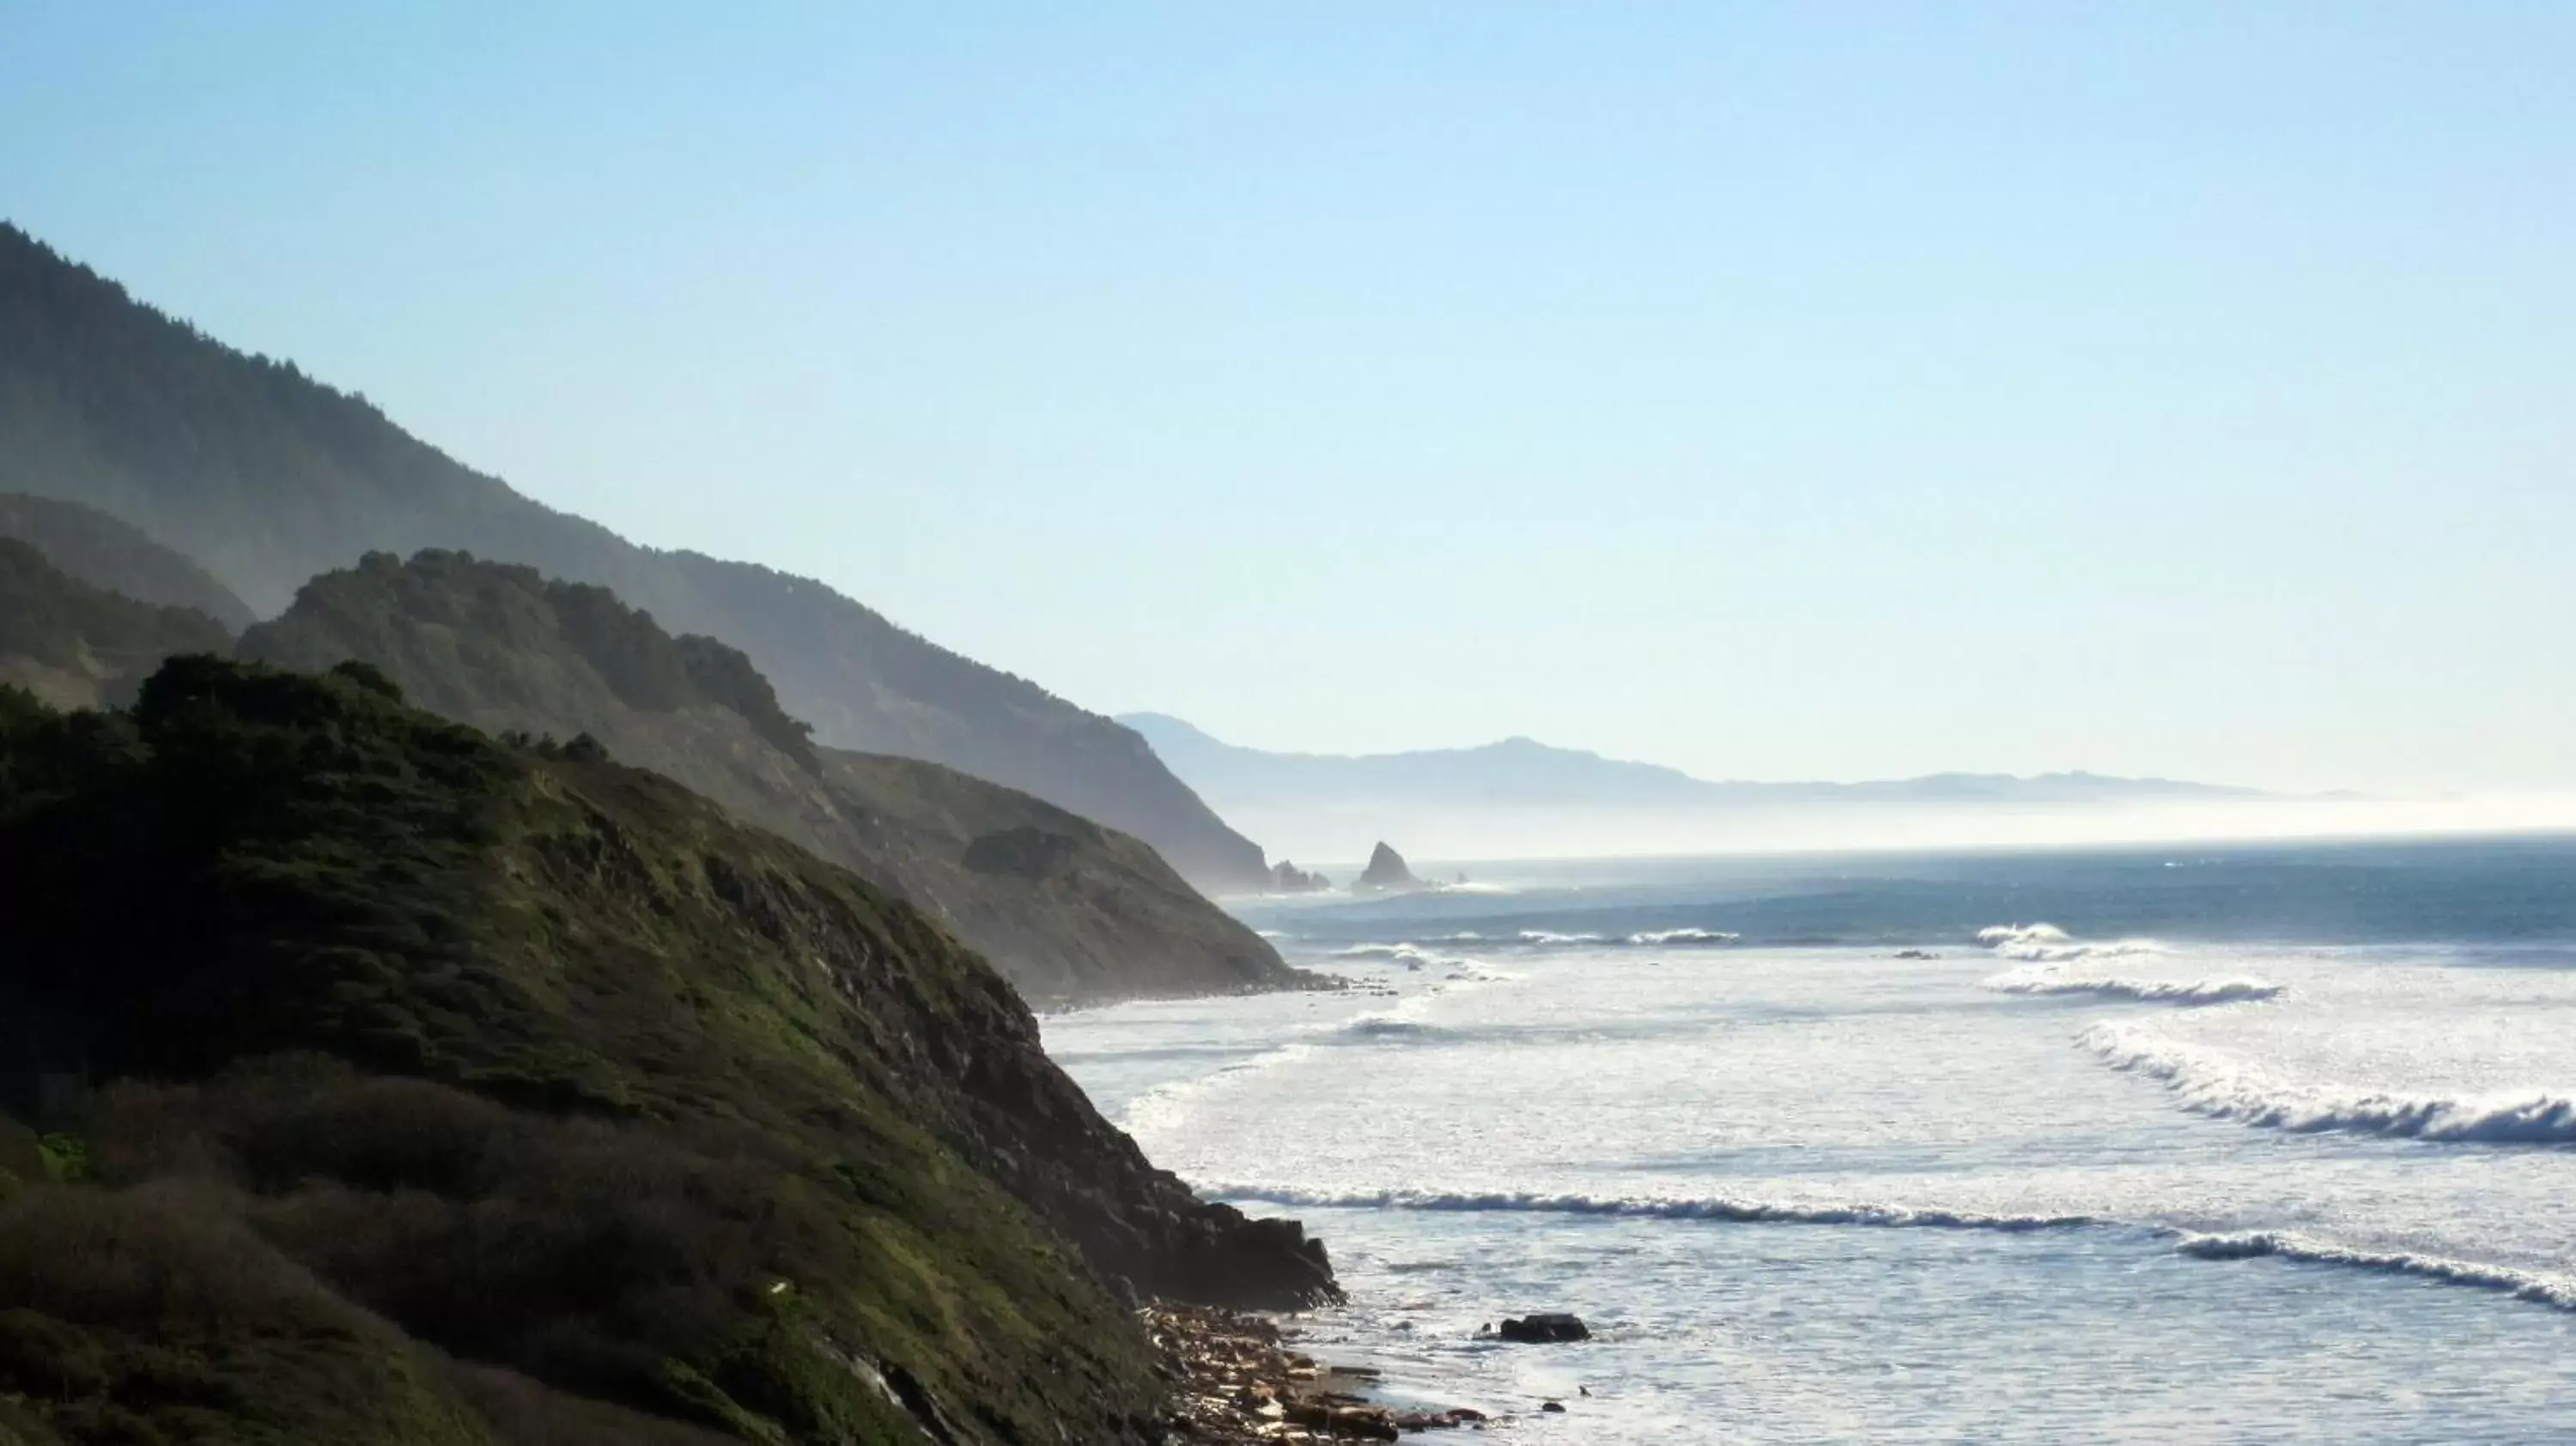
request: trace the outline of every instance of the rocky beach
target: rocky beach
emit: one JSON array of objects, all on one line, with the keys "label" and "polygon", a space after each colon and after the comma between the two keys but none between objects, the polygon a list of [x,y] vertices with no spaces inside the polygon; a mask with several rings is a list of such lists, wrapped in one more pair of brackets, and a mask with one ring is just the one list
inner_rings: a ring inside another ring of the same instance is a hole
[{"label": "rocky beach", "polygon": [[1159,1355],[1173,1410],[1169,1425],[1174,1440],[1201,1443],[1290,1443],[1397,1439],[1403,1434],[1453,1429],[1483,1430],[1491,1418],[1473,1408],[1403,1409],[1373,1399],[1378,1372],[1366,1367],[1322,1363],[1296,1347],[1302,1331],[1292,1320],[1157,1301],[1142,1308],[1139,1315]]}]

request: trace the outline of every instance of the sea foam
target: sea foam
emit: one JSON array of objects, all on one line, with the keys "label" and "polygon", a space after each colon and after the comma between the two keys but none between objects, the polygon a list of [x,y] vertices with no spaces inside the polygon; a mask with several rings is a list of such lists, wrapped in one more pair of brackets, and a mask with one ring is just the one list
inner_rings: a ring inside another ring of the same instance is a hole
[{"label": "sea foam", "polygon": [[2052,966],[2008,971],[1982,981],[1982,987],[1999,992],[2040,996],[2085,995],[2140,1002],[2200,1006],[2259,1001],[2275,998],[2284,992],[2284,986],[2248,975],[2182,980],[2160,980],[2068,974]]},{"label": "sea foam", "polygon": [[2056,926],[2045,923],[1990,926],[1978,932],[1977,942],[1993,950],[1999,956],[2026,962],[2043,963],[2161,953],[2165,949],[2157,940],[2141,938],[2106,941],[2091,941],[2075,938]]},{"label": "sea foam", "polygon": [[1730,1197],[1672,1198],[1502,1192],[1449,1192],[1406,1190],[1343,1193],[1271,1187],[1218,1185],[1199,1188],[1205,1198],[1268,1204],[1292,1208],[1339,1208],[1466,1212],[1510,1212],[1736,1222],[2019,1231],[2077,1228],[2104,1223],[2088,1216],[2007,1215],[1865,1203],[1803,1205]]}]

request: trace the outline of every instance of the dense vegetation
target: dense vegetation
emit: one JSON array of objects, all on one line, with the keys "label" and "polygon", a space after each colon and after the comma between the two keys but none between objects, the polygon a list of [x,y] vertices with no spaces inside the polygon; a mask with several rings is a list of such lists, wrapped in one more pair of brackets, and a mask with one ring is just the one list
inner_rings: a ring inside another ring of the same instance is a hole
[{"label": "dense vegetation", "polygon": [[0,875],[11,887],[0,992],[0,1085],[48,1136],[0,1141],[0,1440],[95,1442],[1123,1441],[1147,1435],[1156,1393],[1144,1342],[1104,1278],[1183,1295],[1285,1305],[1331,1289],[1321,1255],[1284,1222],[1248,1222],[1153,1170],[1042,1055],[1033,1019],[1000,978],[914,910],[653,774],[605,760],[596,744],[511,746],[404,704],[389,679],[360,663],[317,677],[208,657],[180,657],[148,681],[130,713],[59,713],[0,689]]},{"label": "dense vegetation", "polygon": [[[1029,793],[1147,841],[1184,874],[1213,888],[1257,889],[1264,880],[1261,850],[1228,828],[1127,729],[912,635],[823,585],[756,566],[636,547],[596,524],[547,509],[402,432],[363,398],[321,386],[289,364],[243,354],[130,298],[120,287],[56,255],[21,231],[0,225],[0,488],[83,501],[139,525],[198,559],[264,614],[281,610],[305,579],[374,551],[458,548],[610,588],[676,630],[717,637],[740,648],[825,744],[935,761]],[[853,538],[854,549],[901,544],[884,538]]]},{"label": "dense vegetation", "polygon": [[0,683],[15,684],[56,705],[77,707],[124,700],[165,658],[182,652],[226,652],[233,640],[214,619],[188,608],[153,606],[76,580],[26,542],[0,535]]},{"label": "dense vegetation", "polygon": [[0,494],[0,537],[16,538],[33,546],[64,572],[90,585],[158,606],[188,608],[205,614],[235,634],[256,620],[247,605],[195,562],[118,519],[81,504],[22,494]]},{"label": "dense vegetation", "polygon": [[382,669],[419,705],[497,733],[597,738],[620,760],[661,771],[727,808],[879,883],[933,914],[996,964],[1033,1001],[1229,991],[1298,983],[1270,945],[1192,890],[1148,847],[1026,795],[919,761],[814,748],[743,654],[705,637],[673,636],[602,588],[547,580],[532,569],[431,550],[406,561],[371,553],[358,567],[313,579],[283,616],[244,635],[241,655],[315,672],[352,657]]}]

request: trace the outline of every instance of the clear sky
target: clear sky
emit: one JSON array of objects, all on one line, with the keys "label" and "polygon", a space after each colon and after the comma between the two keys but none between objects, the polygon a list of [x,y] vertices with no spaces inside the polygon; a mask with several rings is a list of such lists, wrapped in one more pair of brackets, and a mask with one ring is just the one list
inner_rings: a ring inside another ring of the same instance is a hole
[{"label": "clear sky", "polygon": [[463,460],[635,537],[815,574],[935,639],[1104,711],[1156,707],[1256,746],[1345,751],[1466,743],[1518,732],[1730,778],[2081,768],[2304,788],[2571,787],[2576,768],[2576,4],[1277,4],[233,3],[0,0],[0,213],[221,336],[357,390]]}]

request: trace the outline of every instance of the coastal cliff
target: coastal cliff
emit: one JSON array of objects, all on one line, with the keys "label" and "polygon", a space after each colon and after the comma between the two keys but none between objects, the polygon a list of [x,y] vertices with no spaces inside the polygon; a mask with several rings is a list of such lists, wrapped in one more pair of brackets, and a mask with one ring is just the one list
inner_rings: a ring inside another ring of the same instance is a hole
[{"label": "coastal cliff", "polygon": [[1330,1265],[1296,1227],[1205,1204],[1146,1160],[1042,1054],[1034,1018],[998,975],[917,910],[590,741],[507,744],[407,705],[379,670],[352,663],[321,677],[187,656],[150,678],[129,714],[59,713],[0,689],[0,873],[13,887],[0,973],[0,1090],[45,1136],[0,1177],[0,1429],[35,1440],[705,1441],[1146,1441],[1159,1433],[1160,1385],[1124,1290],[1281,1308],[1330,1296]]},{"label": "coastal cliff", "polygon": [[418,705],[495,733],[596,737],[619,760],[650,768],[898,894],[941,921],[1038,1004],[1299,987],[1314,981],[1283,963],[1272,946],[1190,888],[1150,847],[1037,799],[931,763],[817,747],[747,657],[713,638],[673,635],[605,589],[544,578],[533,569],[430,550],[404,562],[382,553],[308,582],[283,616],[246,633],[240,655],[313,672],[353,658],[381,668]]}]

